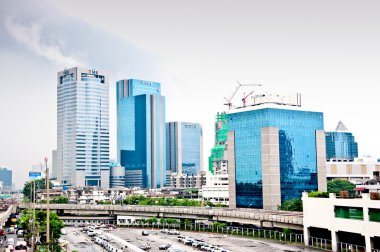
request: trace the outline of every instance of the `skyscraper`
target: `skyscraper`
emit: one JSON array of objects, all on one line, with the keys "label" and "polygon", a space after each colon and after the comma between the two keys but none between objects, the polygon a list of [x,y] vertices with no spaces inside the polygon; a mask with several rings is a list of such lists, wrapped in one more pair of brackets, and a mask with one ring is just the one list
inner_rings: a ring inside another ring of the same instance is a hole
[{"label": "skyscraper", "polygon": [[325,135],[323,129],[323,113],[318,112],[302,111],[299,107],[298,98],[295,105],[273,102],[269,99],[260,104],[232,110],[225,114],[219,114],[217,118],[221,128],[216,132],[223,135],[216,137],[216,145],[210,158],[210,170],[214,169],[222,161],[227,160],[229,179],[229,193],[230,207],[248,207],[270,209],[274,210],[286,200],[294,198],[300,198],[303,191],[326,190],[325,163]]},{"label": "skyscraper", "polygon": [[351,161],[358,157],[358,145],[353,135],[340,120],[335,131],[331,132],[326,132],[326,156],[327,160],[338,159],[340,160]]},{"label": "skyscraper", "polygon": [[10,170],[4,167],[0,167],[0,181],[2,181],[3,188],[6,188],[8,190],[12,188],[12,170]]},{"label": "skyscraper", "polygon": [[199,173],[203,168],[203,154],[202,156],[203,148],[203,136],[202,129],[201,125],[196,123],[178,122],[167,122],[166,125],[166,158],[167,170],[178,173],[190,175],[195,175]]},{"label": "skyscraper", "polygon": [[55,170],[54,173],[59,181],[64,185],[71,186],[90,186],[109,187],[109,91],[108,76],[102,71],[91,69],[76,68],[67,69],[58,73],[57,86],[57,149],[53,156],[56,160],[53,161]]},{"label": "skyscraper", "polygon": [[126,170],[126,186],[130,187],[155,188],[165,187],[166,154],[165,117],[165,97],[161,95],[161,83],[132,79],[128,80],[121,80],[117,82],[117,149],[118,161]]}]

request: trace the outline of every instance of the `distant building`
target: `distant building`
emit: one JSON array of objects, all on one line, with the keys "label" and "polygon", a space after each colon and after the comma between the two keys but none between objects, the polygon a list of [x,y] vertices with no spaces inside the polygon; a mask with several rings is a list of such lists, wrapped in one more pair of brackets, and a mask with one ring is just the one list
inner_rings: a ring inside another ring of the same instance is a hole
[{"label": "distant building", "polygon": [[339,122],[335,131],[331,132],[326,132],[326,156],[327,160],[353,160],[358,157],[358,145],[352,133],[348,131],[347,127],[340,121]]},{"label": "distant building", "polygon": [[216,126],[216,143],[209,160],[209,170],[216,175],[216,171],[228,168],[229,180],[229,207],[246,207],[270,209],[274,210],[285,201],[294,198],[300,198],[303,191],[326,191],[325,167],[326,163],[325,136],[323,122],[323,113],[319,112],[304,111],[300,109],[300,98],[298,94],[294,99],[294,105],[291,99],[281,99],[276,96],[270,96],[261,103],[255,101],[253,105],[231,110],[227,113],[218,114]]},{"label": "distant building", "polygon": [[372,179],[375,177],[380,177],[380,162],[376,158],[368,157],[364,157],[360,158],[356,158],[352,161],[344,160],[333,160],[326,162],[326,176],[328,180],[332,180],[337,179],[347,180],[355,184],[362,184],[367,181]]},{"label": "distant building", "polygon": [[202,188],[206,183],[206,176],[205,172],[199,172],[201,173],[195,175],[191,175],[176,173],[172,173],[170,179],[171,184],[167,186],[173,188],[181,189],[184,188]]},{"label": "distant building", "polygon": [[12,170],[10,170],[4,167],[0,167],[0,180],[2,183],[3,190],[11,190],[12,188],[13,183],[12,178]]},{"label": "distant building", "polygon": [[57,176],[57,180],[64,186],[86,186],[109,187],[109,92],[108,77],[105,72],[93,69],[87,69],[76,67],[59,72],[57,78],[57,149],[53,154],[53,174]]},{"label": "distant building", "polygon": [[124,167],[117,163],[113,163],[110,167],[110,188],[121,188],[125,187],[125,167]]},{"label": "distant building", "polygon": [[202,129],[201,125],[196,123],[178,122],[167,122],[166,125],[166,160],[167,170],[176,173],[191,175],[195,175],[199,173],[203,168],[203,154],[202,156],[203,148],[203,136]]},{"label": "distant building", "polygon": [[166,183],[166,149],[165,110],[165,97],[161,95],[161,84],[156,82],[147,81],[132,79],[127,80],[121,80],[117,82],[117,148],[118,162],[125,167],[126,187],[157,188],[165,187]]}]

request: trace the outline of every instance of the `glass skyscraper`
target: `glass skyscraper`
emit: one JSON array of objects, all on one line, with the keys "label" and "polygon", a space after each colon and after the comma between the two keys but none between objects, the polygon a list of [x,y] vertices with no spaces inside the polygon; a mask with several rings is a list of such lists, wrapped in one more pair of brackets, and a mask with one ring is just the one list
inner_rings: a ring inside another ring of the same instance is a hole
[{"label": "glass skyscraper", "polygon": [[3,185],[3,187],[12,188],[12,170],[10,170],[4,167],[0,167],[0,181],[2,181]]},{"label": "glass skyscraper", "polygon": [[227,146],[230,181],[230,202],[237,207],[248,207],[270,209],[276,209],[283,201],[295,198],[300,198],[303,191],[317,191],[319,184],[325,183],[325,177],[317,175],[318,171],[325,171],[325,159],[323,113],[304,111],[285,106],[276,106],[259,108],[244,111],[233,110],[227,114],[228,134]]},{"label": "glass skyscraper", "polygon": [[166,153],[165,118],[165,97],[161,95],[161,87],[160,83],[133,79],[121,80],[117,82],[117,148],[118,162],[125,168],[126,186],[131,187],[154,188],[164,187],[166,183],[166,161],[165,157]]},{"label": "glass skyscraper", "polygon": [[90,186],[109,187],[109,92],[108,77],[104,72],[93,69],[76,68],[67,69],[58,73],[57,86],[57,149],[54,153],[54,174],[63,185],[70,186]]},{"label": "glass skyscraper", "polygon": [[327,160],[337,159],[340,160],[353,160],[358,157],[358,145],[353,135],[341,121],[340,121],[337,126],[335,131],[331,132],[326,132],[326,156]]},{"label": "glass skyscraper", "polygon": [[202,156],[203,148],[203,136],[202,129],[201,125],[196,123],[178,122],[170,122],[166,124],[166,158],[167,170],[178,173],[190,175],[195,175],[199,173],[203,168],[203,154]]}]

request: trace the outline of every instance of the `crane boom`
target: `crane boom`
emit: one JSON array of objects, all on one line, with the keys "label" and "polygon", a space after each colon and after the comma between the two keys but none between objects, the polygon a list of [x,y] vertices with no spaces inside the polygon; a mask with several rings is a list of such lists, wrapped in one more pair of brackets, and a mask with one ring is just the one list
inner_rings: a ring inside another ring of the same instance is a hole
[{"label": "crane boom", "polygon": [[[226,101],[227,102],[223,104],[226,105],[227,105],[230,110],[232,106],[232,102],[231,102],[234,97],[240,88],[240,87],[245,86],[262,86],[262,84],[252,83],[243,84],[238,81],[237,80],[238,85],[235,89],[230,98],[228,100],[225,96],[224,98]],[[244,106],[245,106],[245,102],[246,96],[243,101]],[[252,93],[254,92],[252,91],[247,97]]]}]

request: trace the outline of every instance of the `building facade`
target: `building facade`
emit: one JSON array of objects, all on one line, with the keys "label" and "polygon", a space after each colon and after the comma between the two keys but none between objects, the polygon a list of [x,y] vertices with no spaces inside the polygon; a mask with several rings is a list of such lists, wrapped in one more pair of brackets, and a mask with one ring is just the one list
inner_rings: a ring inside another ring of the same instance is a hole
[{"label": "building facade", "polygon": [[167,122],[166,125],[166,161],[167,169],[174,173],[177,173],[191,175],[195,175],[199,173],[203,168],[203,136],[202,129],[201,125],[196,123],[178,122]]},{"label": "building facade", "polygon": [[215,174],[208,173],[206,176],[206,183],[202,188],[202,197],[204,201],[209,201],[215,204],[229,205],[229,181],[228,174],[219,174],[213,175]]},{"label": "building facade", "polygon": [[332,180],[337,179],[347,180],[355,184],[362,184],[367,181],[380,176],[380,162],[375,158],[370,157],[366,157],[356,158],[352,161],[345,160],[331,160],[326,163],[326,176],[328,180]]},{"label": "building facade", "polygon": [[12,177],[12,170],[10,170],[4,167],[0,167],[0,181],[2,182],[2,186],[4,190],[7,190],[12,189],[13,182]]},{"label": "building facade", "polygon": [[118,161],[126,170],[126,187],[158,188],[166,186],[166,158],[165,101],[165,97],[161,95],[161,83],[132,79],[127,80],[121,80],[117,82],[117,149]]},{"label": "building facade", "polygon": [[296,107],[271,104],[264,104],[257,106],[236,110],[232,110],[226,114],[226,121],[228,128],[227,140],[225,150],[228,154],[228,162],[230,207],[248,207],[270,209],[274,210],[285,201],[294,198],[301,198],[302,191],[326,191],[325,167],[326,163],[325,137],[323,121],[323,113],[317,112],[303,111]]},{"label": "building facade", "polygon": [[358,157],[358,145],[356,141],[355,143],[355,138],[352,133],[348,131],[347,127],[340,121],[339,122],[335,131],[331,132],[326,132],[326,156],[327,160],[353,160]]},{"label": "building facade", "polygon": [[108,77],[105,72],[92,69],[76,68],[67,69],[58,73],[57,86],[57,149],[54,155],[54,174],[63,186],[88,186],[109,187],[109,90]]},{"label": "building facade", "polygon": [[110,166],[110,188],[121,188],[125,187],[125,167],[124,167],[117,163],[112,163]]},{"label": "building facade", "polygon": [[188,188],[202,188],[206,183],[206,176],[205,172],[201,172],[199,173],[194,175],[190,175],[178,173],[172,173],[170,177],[170,184],[168,184],[168,187],[179,189]]},{"label": "building facade", "polygon": [[307,193],[303,193],[302,199],[303,204],[304,241],[306,246],[311,246],[315,243],[321,249],[325,249],[335,251],[364,251],[369,252],[376,251],[380,251],[380,205],[379,194],[375,197],[369,194],[363,194],[361,198],[337,198],[334,194],[330,194],[328,198],[309,198]]}]

